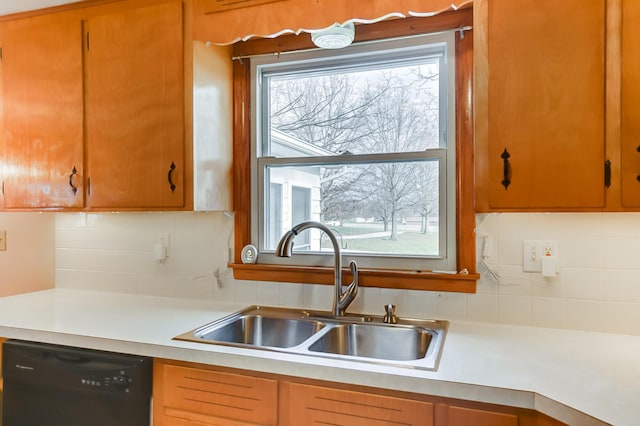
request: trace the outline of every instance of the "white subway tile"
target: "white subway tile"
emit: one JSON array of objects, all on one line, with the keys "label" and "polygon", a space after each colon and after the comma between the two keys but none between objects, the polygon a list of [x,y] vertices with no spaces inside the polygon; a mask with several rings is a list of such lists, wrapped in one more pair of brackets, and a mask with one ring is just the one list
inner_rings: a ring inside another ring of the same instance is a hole
[{"label": "white subway tile", "polygon": [[601,269],[571,268],[564,268],[562,272],[564,281],[566,288],[566,297],[570,299],[580,299],[599,300],[603,299],[605,291],[601,283]]},{"label": "white subway tile", "polygon": [[498,297],[498,316],[499,322],[508,324],[529,325],[531,324],[531,297],[508,295],[504,295],[500,294]]},{"label": "white subway tile", "polygon": [[330,311],[332,307],[334,286],[326,285],[304,285],[304,306],[310,309]]},{"label": "white subway tile", "polygon": [[396,315],[403,317],[408,317],[408,291],[406,290],[393,289],[381,288],[379,295],[379,301],[375,306],[371,306],[371,308],[368,312],[372,314],[384,315],[385,310],[384,306],[391,304],[396,305]]},{"label": "white subway tile", "polygon": [[436,317],[436,299],[437,293],[428,291],[407,290],[407,316],[412,317],[425,319],[434,318]]},{"label": "white subway tile", "polygon": [[564,328],[566,323],[566,313],[565,300],[561,298],[539,297],[533,297],[531,305],[531,324],[537,326],[555,328]]},{"label": "white subway tile", "polygon": [[566,328],[580,330],[600,331],[603,329],[602,306],[602,302],[590,300],[582,300],[568,299],[566,302]]},{"label": "white subway tile", "polygon": [[543,277],[542,274],[533,274],[531,277],[531,295],[535,297],[551,297],[564,299],[566,293],[564,281],[564,273],[562,270],[554,277]]},{"label": "white subway tile", "polygon": [[625,237],[623,238],[633,237],[640,238],[640,213],[608,213],[603,215],[603,235],[606,237]]},{"label": "white subway tile", "polygon": [[465,320],[467,317],[467,298],[465,293],[450,293],[438,292],[436,295],[436,315],[443,319],[454,319]]},{"label": "white subway tile", "polygon": [[638,253],[640,253],[640,238],[634,237],[612,237],[612,238],[603,238],[603,260],[602,267],[606,269],[640,269],[640,263],[638,260]]},{"label": "white subway tile", "polygon": [[602,331],[614,333],[633,334],[637,335],[640,334],[640,304],[636,303],[604,302],[601,305],[602,318],[601,327]]},{"label": "white subway tile", "polygon": [[301,284],[289,283],[280,283],[280,299],[279,304],[285,307],[300,308],[304,308],[304,291],[305,285]]},{"label": "white subway tile", "polygon": [[[352,312],[382,314],[384,303],[396,304],[399,316],[425,318],[461,319],[640,334],[640,267],[636,253],[640,252],[640,213],[502,213],[476,215],[477,233],[489,235],[490,246],[488,263],[502,275],[499,284],[485,274],[477,281],[477,294],[439,293],[426,291],[361,288],[358,296],[350,308]],[[221,213],[165,212],[138,212],[134,213],[58,213],[53,216],[55,242],[56,286],[89,290],[114,291],[174,297],[208,299],[330,310],[333,299],[333,286],[235,281],[227,265],[229,248],[233,243],[233,219]],[[526,239],[558,239],[560,244],[560,275],[548,280],[537,273],[523,273],[522,268],[522,242]],[[158,242],[160,232],[169,232],[171,236],[170,256],[165,263],[154,261],[151,248]],[[213,274],[216,270],[219,274],[221,287]],[[479,258],[482,240],[477,239]]]},{"label": "white subway tile", "polygon": [[[357,296],[348,309],[349,312],[372,314],[381,314],[382,307],[382,303],[380,296],[380,289],[371,287],[360,287]],[[333,300],[333,286],[331,286],[332,293],[331,298],[331,303]]]},{"label": "white subway tile", "polygon": [[268,306],[276,306],[280,305],[281,300],[280,293],[280,283],[264,282],[256,282],[256,292],[257,298],[255,303]]},{"label": "white subway tile", "polygon": [[524,272],[523,273],[521,265],[502,265],[499,270],[500,276],[498,284],[498,293],[502,295],[507,295],[530,296],[531,292],[531,279],[532,273]]},{"label": "white subway tile", "polygon": [[472,321],[493,322],[498,322],[498,298],[497,294],[469,294],[467,297],[467,319]]},{"label": "white subway tile", "polygon": [[560,240],[560,267],[587,268],[597,268],[602,267],[603,250],[603,240],[599,237],[578,237],[566,238]]}]

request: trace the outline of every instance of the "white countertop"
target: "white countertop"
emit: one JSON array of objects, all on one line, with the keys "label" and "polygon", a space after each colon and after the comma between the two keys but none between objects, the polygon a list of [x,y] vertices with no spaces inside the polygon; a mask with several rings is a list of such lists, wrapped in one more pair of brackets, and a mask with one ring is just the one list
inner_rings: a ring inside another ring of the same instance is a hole
[{"label": "white countertop", "polygon": [[246,307],[241,305],[135,295],[55,289],[9,297],[0,298],[0,336],[209,364],[278,374],[392,389],[534,409],[570,424],[599,424],[598,420],[616,425],[637,425],[640,418],[640,336],[623,335],[491,324],[451,321],[438,371],[433,372],[255,350],[176,341],[172,337]]}]

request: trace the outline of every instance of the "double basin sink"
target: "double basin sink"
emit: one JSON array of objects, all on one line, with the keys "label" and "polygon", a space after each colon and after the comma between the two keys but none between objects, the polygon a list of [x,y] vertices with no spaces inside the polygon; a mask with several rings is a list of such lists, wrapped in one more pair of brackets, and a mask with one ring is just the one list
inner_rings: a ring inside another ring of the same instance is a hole
[{"label": "double basin sink", "polygon": [[243,310],[175,337],[179,340],[264,350],[303,355],[307,355],[429,370],[437,369],[448,325],[448,321],[406,319],[398,318],[395,324],[384,323],[383,316],[374,316],[349,314],[343,317],[336,318],[327,312],[256,306],[252,306]]}]

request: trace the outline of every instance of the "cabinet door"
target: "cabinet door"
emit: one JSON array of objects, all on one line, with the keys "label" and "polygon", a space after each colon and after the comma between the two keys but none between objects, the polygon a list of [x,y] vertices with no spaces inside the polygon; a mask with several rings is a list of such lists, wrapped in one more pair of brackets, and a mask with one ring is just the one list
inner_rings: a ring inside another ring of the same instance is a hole
[{"label": "cabinet door", "polygon": [[229,425],[277,425],[277,415],[278,381],[235,374],[166,364],[162,366],[161,389],[156,389],[153,394],[162,393],[162,425],[202,424]]},{"label": "cabinet door", "polygon": [[470,425],[479,426],[519,426],[518,415],[512,414],[488,411],[455,406],[450,405],[438,404],[436,408],[436,426],[466,426]]},{"label": "cabinet door", "polygon": [[171,2],[89,19],[85,24],[86,105],[87,135],[87,172],[89,176],[88,205],[93,208],[146,208],[179,207],[184,205],[185,150],[184,143],[184,74],[182,2]]},{"label": "cabinet door", "polygon": [[281,383],[280,424],[284,426],[294,426],[306,424],[323,424],[339,426],[382,426],[392,424],[398,424],[418,426],[428,426],[433,425],[433,404],[424,402],[393,397],[293,383]]},{"label": "cabinet door", "polygon": [[621,130],[621,157],[622,201],[623,207],[640,207],[640,57],[638,53],[640,49],[640,3],[636,0],[624,0],[622,4],[622,103]]},{"label": "cabinet door", "polygon": [[4,200],[6,208],[54,208],[83,206],[83,82],[81,32],[81,22],[54,16],[45,16],[25,21],[7,23],[2,38],[2,90],[4,109],[2,166],[4,183]]},{"label": "cabinet door", "polygon": [[505,1],[489,0],[487,16],[488,79],[487,88],[487,141],[486,163],[479,163],[479,167],[486,167],[488,209],[574,209],[603,207],[605,203],[605,135],[604,131],[605,73],[605,0],[515,0]]}]

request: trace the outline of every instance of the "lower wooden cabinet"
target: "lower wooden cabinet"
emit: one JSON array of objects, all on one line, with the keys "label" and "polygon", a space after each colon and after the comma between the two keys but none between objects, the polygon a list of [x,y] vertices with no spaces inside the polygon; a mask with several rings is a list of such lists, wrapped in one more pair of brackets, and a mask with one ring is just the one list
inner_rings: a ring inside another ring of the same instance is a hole
[{"label": "lower wooden cabinet", "polygon": [[277,425],[278,380],[258,378],[239,374],[169,364],[156,361],[154,369],[154,425],[176,426],[187,425]]},{"label": "lower wooden cabinet", "polygon": [[519,416],[515,414],[496,412],[484,410],[462,407],[446,404],[438,404],[436,408],[436,413],[437,425],[456,426],[466,426],[470,425],[479,426],[519,426]]},{"label": "lower wooden cabinet", "polygon": [[283,400],[280,404],[280,425],[287,426],[306,425],[365,426],[383,426],[397,424],[412,426],[433,426],[433,403],[360,392],[350,391],[322,386],[316,386],[286,382],[281,382],[280,395]]},{"label": "lower wooden cabinet", "polygon": [[410,425],[415,426],[558,426],[564,424],[535,411],[531,410],[402,392],[256,373],[249,373],[203,365],[157,359],[154,366],[153,413],[153,426],[245,426],[252,425],[305,426],[309,425],[360,426]]}]

